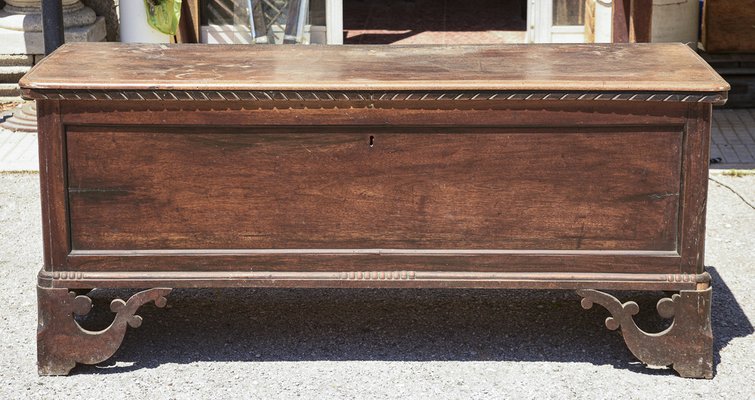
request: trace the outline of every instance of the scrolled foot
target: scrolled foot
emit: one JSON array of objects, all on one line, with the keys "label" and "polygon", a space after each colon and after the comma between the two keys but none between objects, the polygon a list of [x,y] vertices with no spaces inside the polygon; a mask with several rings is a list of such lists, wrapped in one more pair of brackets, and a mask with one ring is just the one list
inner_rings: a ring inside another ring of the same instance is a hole
[{"label": "scrolled foot", "polygon": [[67,375],[76,363],[89,364],[97,364],[110,358],[121,345],[128,325],[134,328],[141,326],[142,318],[135,314],[139,307],[149,302],[154,302],[159,307],[164,307],[167,302],[166,296],[172,291],[167,288],[150,289],[135,294],[125,301],[118,299],[112,301],[110,307],[116,314],[114,321],[106,329],[96,332],[83,329],[74,319],[74,315],[86,315],[92,309],[92,300],[88,297],[62,288],[44,288],[38,286],[38,324],[37,337],[38,371],[40,375]]},{"label": "scrolled foot", "polygon": [[647,333],[638,327],[633,318],[639,311],[639,306],[633,301],[622,303],[616,298],[606,293],[589,289],[576,291],[583,298],[581,302],[583,308],[590,309],[595,303],[605,307],[611,314],[605,322],[608,329],[613,330],[620,328],[625,341],[630,351],[643,363],[653,366],[672,366],[682,377],[703,378],[711,379],[713,375],[712,333],[710,317],[711,313],[711,300],[712,288],[684,291],[658,301],[657,310],[663,318],[675,318],[670,326],[660,333]]}]

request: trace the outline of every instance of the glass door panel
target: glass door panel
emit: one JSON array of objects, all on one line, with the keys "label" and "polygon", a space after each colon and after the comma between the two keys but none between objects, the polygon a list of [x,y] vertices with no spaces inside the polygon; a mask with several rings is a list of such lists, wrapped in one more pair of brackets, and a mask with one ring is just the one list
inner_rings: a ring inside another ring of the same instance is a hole
[{"label": "glass door panel", "polygon": [[585,8],[587,0],[528,0],[528,42],[533,43],[581,43],[585,41],[584,36]]},{"label": "glass door panel", "polygon": [[552,17],[552,22],[554,26],[560,26],[562,25],[567,26],[584,25],[585,9],[585,0],[553,0]]},{"label": "glass door panel", "polygon": [[[333,29],[342,29],[340,0],[202,0],[201,43],[266,44],[296,43],[303,44],[340,44],[341,32],[329,32]],[[295,25],[289,26],[289,18],[293,18]]]}]

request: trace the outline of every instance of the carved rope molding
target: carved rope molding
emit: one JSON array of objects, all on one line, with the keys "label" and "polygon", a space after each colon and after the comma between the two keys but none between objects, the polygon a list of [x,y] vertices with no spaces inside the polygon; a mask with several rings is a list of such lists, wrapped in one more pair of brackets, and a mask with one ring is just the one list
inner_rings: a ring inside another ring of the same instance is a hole
[{"label": "carved rope molding", "polygon": [[541,91],[265,91],[243,90],[92,90],[79,89],[73,90],[23,89],[24,97],[30,99],[57,100],[106,100],[169,101],[249,101],[272,102],[321,102],[354,101],[383,101],[387,102],[412,101],[527,101],[552,100],[561,101],[640,101],[706,103],[723,104],[727,97],[721,93],[653,92],[579,92],[563,91],[559,92]]}]

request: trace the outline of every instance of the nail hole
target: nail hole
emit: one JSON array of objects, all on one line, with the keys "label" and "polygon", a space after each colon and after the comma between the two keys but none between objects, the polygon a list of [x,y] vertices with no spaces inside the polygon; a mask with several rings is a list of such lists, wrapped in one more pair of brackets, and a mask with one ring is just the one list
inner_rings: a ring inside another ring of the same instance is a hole
[{"label": "nail hole", "polygon": [[369,138],[369,147],[373,147],[374,145],[374,136],[370,135]]}]

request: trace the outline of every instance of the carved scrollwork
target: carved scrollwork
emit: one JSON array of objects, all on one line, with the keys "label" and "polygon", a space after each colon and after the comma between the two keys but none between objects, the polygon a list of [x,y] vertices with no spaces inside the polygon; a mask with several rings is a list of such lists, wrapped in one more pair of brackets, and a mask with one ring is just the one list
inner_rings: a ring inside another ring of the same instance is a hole
[{"label": "carved scrollwork", "polygon": [[92,331],[82,328],[74,318],[74,314],[83,316],[89,313],[92,307],[92,298],[64,289],[53,289],[38,287],[38,300],[39,316],[37,337],[38,349],[38,366],[40,375],[66,375],[77,363],[88,364],[97,364],[110,358],[121,345],[128,325],[135,329],[142,324],[142,318],[136,314],[138,308],[149,302],[154,302],[157,307],[164,307],[167,303],[166,297],[172,290],[167,288],[150,289],[135,294],[126,301],[117,298],[110,303],[110,310],[116,313],[114,320],[108,327],[100,331]]},{"label": "carved scrollwork", "polygon": [[647,333],[638,327],[633,318],[639,311],[638,303],[631,301],[622,303],[615,296],[595,290],[577,290],[578,294],[583,297],[581,304],[584,309],[590,309],[595,304],[599,304],[608,310],[612,315],[605,320],[606,327],[611,330],[621,329],[622,334],[629,349],[641,362],[653,366],[672,366],[683,377],[712,378],[712,333],[710,321],[711,299],[712,288],[697,291],[683,291],[668,298],[661,299],[657,304],[657,311],[664,318],[674,318],[672,324],[660,333]]}]

